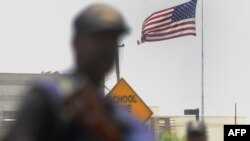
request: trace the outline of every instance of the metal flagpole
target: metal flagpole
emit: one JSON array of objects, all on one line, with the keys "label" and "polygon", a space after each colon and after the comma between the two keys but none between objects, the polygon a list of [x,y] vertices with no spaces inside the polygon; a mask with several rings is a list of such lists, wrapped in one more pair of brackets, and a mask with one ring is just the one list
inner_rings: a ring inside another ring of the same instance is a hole
[{"label": "metal flagpole", "polygon": [[204,40],[203,25],[203,0],[201,0],[201,7],[202,13],[201,11],[202,17],[201,15],[202,20],[201,18],[202,24],[202,28],[201,26],[202,32],[202,41],[201,45],[202,43],[201,50],[201,55],[202,63],[201,68],[202,66],[201,70],[203,72],[201,72],[202,74],[201,79],[202,83],[201,81],[202,85],[201,83],[201,120],[204,121],[204,42],[203,38]]}]

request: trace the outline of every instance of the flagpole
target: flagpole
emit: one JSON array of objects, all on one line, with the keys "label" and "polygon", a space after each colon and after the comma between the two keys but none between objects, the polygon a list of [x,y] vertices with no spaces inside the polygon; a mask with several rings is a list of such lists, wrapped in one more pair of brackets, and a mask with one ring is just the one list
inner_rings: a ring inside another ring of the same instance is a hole
[{"label": "flagpole", "polygon": [[203,0],[201,0],[201,10],[202,10],[201,12],[202,16],[201,14],[202,28],[201,26],[202,34],[201,53],[202,64],[201,67],[201,74],[202,72],[201,77],[201,82],[202,80],[201,84],[202,82],[201,87],[201,119],[203,123],[204,119],[204,40],[203,25]]}]

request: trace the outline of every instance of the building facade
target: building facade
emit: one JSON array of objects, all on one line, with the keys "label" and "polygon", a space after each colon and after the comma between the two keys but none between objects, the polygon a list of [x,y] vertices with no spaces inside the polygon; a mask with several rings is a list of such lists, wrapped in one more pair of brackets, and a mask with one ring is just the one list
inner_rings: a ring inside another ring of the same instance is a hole
[{"label": "building facade", "polygon": [[[175,134],[181,137],[185,138],[186,134],[186,130],[188,122],[196,122],[196,117],[194,116],[162,116],[155,114],[154,115],[154,116],[150,118],[150,120],[146,123],[154,135],[156,140],[160,140],[161,138],[162,133],[166,132],[168,133]],[[204,122],[206,125],[206,132],[208,137],[208,141],[223,141],[224,139],[224,125],[233,124],[235,124],[235,117],[233,116],[205,116],[204,118]],[[244,117],[237,117],[237,124],[246,124],[246,118]],[[160,111],[158,110],[154,110],[158,112]]]},{"label": "building facade", "polygon": [[[13,122],[15,122],[15,117],[21,100],[24,96],[26,90],[33,84],[35,80],[45,76],[52,75],[50,74],[18,74],[4,73],[0,73],[0,137]],[[159,140],[162,133],[165,132],[178,134],[180,136],[186,136],[186,126],[189,121],[196,121],[195,116],[159,116],[159,107],[157,106],[150,107],[153,112],[153,116],[148,120],[146,124],[151,131],[155,136],[155,140]],[[235,120],[233,116],[231,117],[212,116],[208,116],[204,118],[207,128],[207,132],[209,141],[223,141],[223,128],[225,124],[234,124]],[[237,117],[237,124],[245,124],[247,119],[243,117]]]}]

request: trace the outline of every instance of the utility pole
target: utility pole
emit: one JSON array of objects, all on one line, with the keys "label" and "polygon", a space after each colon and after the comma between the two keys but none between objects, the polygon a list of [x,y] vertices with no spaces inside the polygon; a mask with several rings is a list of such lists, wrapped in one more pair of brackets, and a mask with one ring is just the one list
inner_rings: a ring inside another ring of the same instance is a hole
[{"label": "utility pole", "polygon": [[[120,74],[119,63],[119,47],[124,47],[125,46],[123,43],[122,45],[118,45],[117,48],[117,50],[115,54],[115,65],[116,69],[117,81],[118,82],[120,78]],[[106,89],[110,91],[105,85],[105,81],[103,78],[102,84],[101,88],[102,86],[103,95],[105,93],[105,89]]]},{"label": "utility pole", "polygon": [[237,103],[235,103],[235,126],[237,123]]},{"label": "utility pole", "polygon": [[123,47],[126,45],[123,44],[121,45],[116,46],[118,47],[115,55],[115,61],[116,71],[117,79],[117,83],[120,79],[120,74],[119,61],[119,47]]}]

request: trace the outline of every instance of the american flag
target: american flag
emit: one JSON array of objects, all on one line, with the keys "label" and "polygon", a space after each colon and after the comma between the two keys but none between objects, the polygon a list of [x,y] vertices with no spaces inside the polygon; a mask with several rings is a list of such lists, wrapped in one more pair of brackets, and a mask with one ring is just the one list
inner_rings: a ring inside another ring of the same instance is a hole
[{"label": "american flag", "polygon": [[144,20],[142,28],[141,42],[145,42],[146,41],[148,42],[165,40],[179,37],[191,35],[196,36],[195,25],[195,13],[197,0],[191,0],[191,1],[181,4],[177,6],[166,9],[152,13],[149,17]]}]

